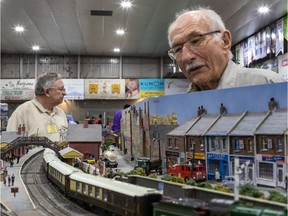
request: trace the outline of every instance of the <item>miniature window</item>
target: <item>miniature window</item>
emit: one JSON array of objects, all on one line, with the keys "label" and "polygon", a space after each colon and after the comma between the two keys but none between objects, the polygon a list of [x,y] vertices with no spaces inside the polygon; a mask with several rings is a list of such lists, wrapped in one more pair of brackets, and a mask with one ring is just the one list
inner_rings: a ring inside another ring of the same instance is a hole
[{"label": "miniature window", "polygon": [[283,150],[283,140],[280,138],[278,138],[277,141],[277,150],[278,152],[282,152]]},{"label": "miniature window", "polygon": [[224,137],[222,140],[222,149],[225,150],[226,150],[226,139]]},{"label": "miniature window", "polygon": [[80,192],[80,183],[78,182],[76,182],[76,191]]},{"label": "miniature window", "polygon": [[95,188],[95,197],[99,199],[100,198],[99,195],[100,193],[99,188]]},{"label": "miniature window", "polygon": [[86,184],[83,183],[82,186],[82,193],[85,194],[86,194]]},{"label": "miniature window", "polygon": [[177,139],[175,137],[174,142],[174,148],[176,149],[180,148],[179,147],[177,143]]},{"label": "miniature window", "polygon": [[92,186],[90,185],[88,185],[88,192],[89,196],[92,196],[93,192],[92,194]]},{"label": "miniature window", "polygon": [[211,140],[210,145],[211,150],[215,150],[215,138],[211,138],[210,142]]},{"label": "miniature window", "polygon": [[240,143],[238,139],[235,139],[235,146],[234,147],[235,151],[239,151],[240,149],[240,144],[238,143]]},{"label": "miniature window", "polygon": [[193,150],[194,150],[194,145],[196,145],[196,143],[194,139],[190,139],[190,149]]},{"label": "miniature window", "polygon": [[239,147],[240,149],[244,149],[244,140],[239,140]]},{"label": "miniature window", "polygon": [[267,141],[264,137],[262,140],[262,151],[267,151],[268,147]]},{"label": "miniature window", "polygon": [[168,148],[172,148],[172,139],[170,137],[168,140]]},{"label": "miniature window", "polygon": [[217,139],[215,139],[215,149],[219,149],[219,140]]},{"label": "miniature window", "polygon": [[268,149],[272,149],[273,145],[273,143],[272,139],[268,139],[267,141],[267,145]]},{"label": "miniature window", "polygon": [[248,151],[250,152],[253,152],[253,141],[252,140],[248,140],[248,149],[249,147]]},{"label": "miniature window", "polygon": [[103,201],[107,202],[108,200],[108,196],[107,191],[104,190],[103,195]]}]

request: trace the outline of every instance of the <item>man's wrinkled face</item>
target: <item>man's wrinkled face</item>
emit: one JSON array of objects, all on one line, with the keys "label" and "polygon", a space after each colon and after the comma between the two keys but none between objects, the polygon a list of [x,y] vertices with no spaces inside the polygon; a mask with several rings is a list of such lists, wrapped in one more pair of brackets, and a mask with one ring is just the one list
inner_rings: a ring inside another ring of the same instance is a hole
[{"label": "man's wrinkled face", "polygon": [[[228,31],[221,32],[214,32],[219,30],[208,26],[203,17],[197,11],[193,16],[189,15],[181,15],[176,21],[175,26],[172,30],[170,36],[172,47],[177,47],[178,54],[176,58],[176,62],[186,77],[188,79],[202,89],[211,89],[217,87],[228,61],[228,53],[230,49],[230,41],[229,42],[229,47],[223,38],[228,36],[227,40],[230,40],[230,34]],[[183,43],[185,44],[178,49],[177,45],[182,45]],[[207,34],[204,36],[200,35]]]}]

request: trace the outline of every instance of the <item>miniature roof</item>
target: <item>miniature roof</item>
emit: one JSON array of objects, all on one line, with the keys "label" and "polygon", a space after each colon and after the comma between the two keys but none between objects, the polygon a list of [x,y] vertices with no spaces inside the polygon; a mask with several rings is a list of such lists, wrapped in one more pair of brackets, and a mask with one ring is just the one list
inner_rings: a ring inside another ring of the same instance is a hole
[{"label": "miniature roof", "polygon": [[207,131],[217,119],[219,116],[220,115],[205,114],[205,115],[201,117],[197,123],[195,123],[191,129],[187,131],[186,135],[195,136],[201,136],[207,132]]},{"label": "miniature roof", "polygon": [[69,124],[68,127],[67,137],[66,137],[68,142],[102,142],[102,126],[99,124],[92,124],[88,125],[88,128],[84,128],[83,125],[84,124]]},{"label": "miniature roof", "polygon": [[59,151],[59,152],[62,157],[67,159],[68,158],[82,158],[83,156],[84,155],[80,152],[70,147],[67,147],[63,149]]},{"label": "miniature roof", "polygon": [[167,136],[185,136],[186,132],[198,121],[200,117],[193,117],[183,124],[177,127],[168,133],[167,132]]},{"label": "miniature roof", "polygon": [[273,111],[263,123],[259,127],[255,132],[255,134],[264,134],[268,135],[270,134],[277,135],[281,135],[285,133],[287,133],[287,125],[288,117],[287,108],[283,109],[280,109]]},{"label": "miniature roof", "polygon": [[231,114],[226,114],[221,116],[217,121],[208,131],[205,135],[216,136],[225,136],[230,133],[230,132],[234,127],[240,120],[242,115],[244,114],[240,113],[237,113],[233,114],[233,113]]},{"label": "miniature roof", "polygon": [[234,135],[234,136],[239,135],[248,136],[246,135],[253,136],[256,129],[265,119],[269,112],[251,113],[248,112],[235,128],[236,129],[233,129],[229,135]]}]

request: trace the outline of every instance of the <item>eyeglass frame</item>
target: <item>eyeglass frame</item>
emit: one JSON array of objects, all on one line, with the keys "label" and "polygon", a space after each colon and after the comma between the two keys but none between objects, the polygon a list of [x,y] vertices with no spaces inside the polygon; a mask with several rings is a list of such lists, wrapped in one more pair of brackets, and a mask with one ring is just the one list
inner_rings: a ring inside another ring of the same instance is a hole
[{"label": "eyeglass frame", "polygon": [[64,87],[59,89],[59,88],[52,87],[48,89],[53,89],[66,93],[66,89]]},{"label": "eyeglass frame", "polygon": [[[206,36],[211,34],[220,33],[222,32],[219,30],[215,30],[217,31],[206,32],[208,33],[200,34],[196,35],[188,39],[184,42],[180,44],[175,46],[168,50],[168,55],[173,61],[176,60],[177,57],[175,55],[175,51],[172,50],[176,48],[174,47],[179,47],[183,48],[187,43],[189,41],[193,39],[193,38],[200,37],[201,40],[204,36]],[[197,47],[201,47],[205,44],[203,43],[202,43],[198,46],[194,46]],[[188,46],[187,48],[190,50]],[[204,39],[203,42],[205,41]]]}]

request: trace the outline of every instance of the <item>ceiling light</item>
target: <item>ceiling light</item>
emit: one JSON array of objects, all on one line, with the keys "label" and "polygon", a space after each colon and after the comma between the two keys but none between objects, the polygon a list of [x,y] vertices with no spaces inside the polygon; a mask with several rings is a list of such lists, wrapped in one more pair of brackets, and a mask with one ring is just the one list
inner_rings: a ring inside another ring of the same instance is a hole
[{"label": "ceiling light", "polygon": [[32,48],[33,51],[39,51],[40,49],[41,48],[37,45],[33,45]]},{"label": "ceiling light", "polygon": [[259,7],[258,12],[260,13],[264,13],[262,14],[269,12],[269,7],[265,6],[261,6],[263,7]]},{"label": "ceiling light", "polygon": [[124,29],[117,29],[116,32],[117,35],[124,35],[125,33]]},{"label": "ceiling light", "polygon": [[16,25],[14,28],[15,31],[20,33],[24,31],[25,30],[23,26],[21,25]]},{"label": "ceiling light", "polygon": [[132,7],[132,3],[131,2],[127,0],[123,0],[121,3],[121,7],[126,8],[131,8]]},{"label": "ceiling light", "polygon": [[121,52],[120,51],[120,48],[114,48],[113,51],[117,53]]}]

